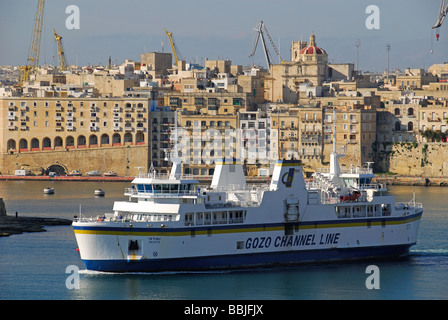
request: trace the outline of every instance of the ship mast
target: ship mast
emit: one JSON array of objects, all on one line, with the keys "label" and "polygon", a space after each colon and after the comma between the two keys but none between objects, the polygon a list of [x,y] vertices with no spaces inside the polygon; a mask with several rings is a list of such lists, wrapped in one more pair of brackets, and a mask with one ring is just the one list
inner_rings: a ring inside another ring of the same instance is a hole
[{"label": "ship mast", "polygon": [[169,179],[173,179],[180,178],[181,176],[181,158],[179,157],[178,150],[178,140],[177,119],[177,111],[175,111],[175,120],[174,118],[175,126],[175,130],[174,132],[175,136],[174,149],[169,152],[166,153],[169,154],[169,159],[172,163],[173,165],[171,169]]},{"label": "ship mast", "polygon": [[343,154],[338,154],[336,151],[336,109],[334,105],[333,107],[333,148],[332,152],[330,156],[330,180],[331,180],[335,183],[339,183],[339,177],[341,173],[338,158],[342,157],[345,155]]}]

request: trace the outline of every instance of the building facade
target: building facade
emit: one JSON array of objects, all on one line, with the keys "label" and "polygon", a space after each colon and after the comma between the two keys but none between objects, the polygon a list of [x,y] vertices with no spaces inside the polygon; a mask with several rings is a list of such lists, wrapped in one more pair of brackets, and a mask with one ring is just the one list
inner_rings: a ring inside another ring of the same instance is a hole
[{"label": "building facade", "polygon": [[[0,105],[1,115],[0,122],[4,130],[0,131],[0,152],[2,156],[2,173],[13,173],[17,167],[26,164],[41,168],[43,173],[47,172],[49,167],[57,161],[61,166],[61,173],[82,168],[84,172],[94,170],[107,171],[111,170],[123,175],[133,174],[137,165],[147,167],[148,163],[147,147],[149,139],[148,130],[148,99],[138,98],[98,98],[46,97],[42,98],[32,97],[6,97],[0,99]],[[112,155],[99,162],[94,161],[90,164],[81,160],[77,163],[78,157],[65,159],[61,152],[68,153],[77,151],[95,151],[99,154],[103,153]],[[114,153],[116,149],[124,149],[123,154],[120,159]],[[139,154],[138,160],[132,156],[133,150]]]}]

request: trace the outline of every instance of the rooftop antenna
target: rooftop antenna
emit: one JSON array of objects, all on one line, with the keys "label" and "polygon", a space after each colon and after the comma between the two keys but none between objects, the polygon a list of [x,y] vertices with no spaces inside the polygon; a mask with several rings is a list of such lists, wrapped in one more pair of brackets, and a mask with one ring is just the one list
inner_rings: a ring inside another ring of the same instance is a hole
[{"label": "rooftop antenna", "polygon": [[356,69],[359,73],[359,51],[360,43],[361,45],[360,39],[357,39],[355,44],[357,49],[356,56]]},{"label": "rooftop antenna", "polygon": [[386,45],[387,55],[387,72],[386,74],[387,78],[387,82],[389,82],[389,60],[391,45],[389,44]]}]

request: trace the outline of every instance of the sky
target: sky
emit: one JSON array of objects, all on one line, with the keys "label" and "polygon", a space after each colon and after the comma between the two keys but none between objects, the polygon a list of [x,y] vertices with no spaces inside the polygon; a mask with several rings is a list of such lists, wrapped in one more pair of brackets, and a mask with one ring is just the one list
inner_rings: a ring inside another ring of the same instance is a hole
[{"label": "sky", "polygon": [[[302,40],[308,41],[311,33],[315,33],[317,45],[327,51],[330,63],[356,63],[356,40],[360,39],[359,56],[359,69],[363,71],[383,72],[387,65],[387,43],[391,46],[389,54],[389,69],[426,68],[434,64],[448,61],[448,18],[439,30],[440,39],[436,42],[436,31],[432,30],[440,8],[440,0],[270,0],[120,0],[46,0],[44,24],[41,43],[40,64],[57,64],[57,49],[52,29],[62,36],[67,63],[80,65],[97,64],[107,65],[110,56],[114,64],[122,64],[126,58],[140,62],[140,55],[145,52],[173,52],[163,28],[171,32],[181,57],[188,62],[204,64],[204,60],[230,59],[233,64],[267,66],[262,49],[259,45],[254,57],[249,57],[253,48],[254,28],[260,21],[264,22],[283,60],[290,60],[290,46],[292,41]],[[0,0],[0,65],[25,65],[30,48],[38,0]],[[379,10],[379,29],[367,29],[366,22],[372,13],[365,10],[370,5],[376,5]],[[72,21],[70,13],[66,13],[66,7],[76,5],[79,9],[79,29],[67,29],[66,20]],[[274,56],[274,62],[279,62],[272,47],[268,44],[269,51]]]}]

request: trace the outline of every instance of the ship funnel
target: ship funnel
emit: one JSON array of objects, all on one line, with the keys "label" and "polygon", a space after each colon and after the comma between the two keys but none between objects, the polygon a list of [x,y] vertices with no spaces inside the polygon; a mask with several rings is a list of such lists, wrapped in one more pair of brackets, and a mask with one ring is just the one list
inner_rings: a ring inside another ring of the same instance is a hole
[{"label": "ship funnel", "polygon": [[215,169],[211,185],[211,188],[216,190],[220,187],[225,187],[231,185],[238,186],[238,189],[246,189],[247,187],[241,161],[234,159],[227,159],[223,160],[217,160],[215,164]]},{"label": "ship funnel", "polygon": [[276,164],[273,172],[270,190],[277,190],[281,189],[290,190],[305,189],[305,183],[301,166],[301,160],[278,160]]}]

